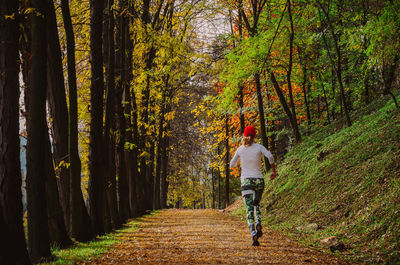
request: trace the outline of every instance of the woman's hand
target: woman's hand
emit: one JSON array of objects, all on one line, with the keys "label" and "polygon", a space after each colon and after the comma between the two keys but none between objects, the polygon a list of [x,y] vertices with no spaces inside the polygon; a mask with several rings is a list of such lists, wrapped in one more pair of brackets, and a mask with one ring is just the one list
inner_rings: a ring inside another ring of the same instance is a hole
[{"label": "woman's hand", "polygon": [[271,167],[272,172],[270,176],[270,180],[271,180],[275,179],[277,174],[276,171],[276,165],[277,164],[273,163],[272,162]]}]

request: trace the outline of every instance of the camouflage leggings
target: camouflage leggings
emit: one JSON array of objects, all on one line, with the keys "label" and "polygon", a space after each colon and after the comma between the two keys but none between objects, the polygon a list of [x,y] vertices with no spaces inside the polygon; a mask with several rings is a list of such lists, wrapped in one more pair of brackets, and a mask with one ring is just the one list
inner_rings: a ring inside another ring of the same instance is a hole
[{"label": "camouflage leggings", "polygon": [[251,231],[255,231],[254,224],[254,210],[255,212],[257,222],[261,222],[261,212],[259,204],[263,193],[264,187],[264,179],[260,178],[246,178],[241,180],[241,186],[242,196],[243,196],[246,209],[247,216],[247,220]]}]

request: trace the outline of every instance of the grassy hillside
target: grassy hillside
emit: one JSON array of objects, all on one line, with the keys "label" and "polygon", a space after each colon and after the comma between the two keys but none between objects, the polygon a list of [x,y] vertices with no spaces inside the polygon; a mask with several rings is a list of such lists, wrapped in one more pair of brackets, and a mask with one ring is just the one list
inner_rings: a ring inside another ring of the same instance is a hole
[{"label": "grassy hillside", "polygon": [[[329,236],[337,236],[345,245],[346,249],[336,254],[352,261],[374,264],[400,264],[400,113],[389,98],[382,98],[357,113],[353,113],[353,127],[341,127],[338,123],[322,129],[305,138],[302,143],[292,149],[278,167],[278,176],[276,180],[267,182],[262,204],[265,221],[269,226],[282,231],[312,246],[323,249],[319,241]],[[310,223],[317,223],[320,229],[309,233],[300,232],[295,228]],[[245,210],[241,207],[236,213],[243,215]]]}]

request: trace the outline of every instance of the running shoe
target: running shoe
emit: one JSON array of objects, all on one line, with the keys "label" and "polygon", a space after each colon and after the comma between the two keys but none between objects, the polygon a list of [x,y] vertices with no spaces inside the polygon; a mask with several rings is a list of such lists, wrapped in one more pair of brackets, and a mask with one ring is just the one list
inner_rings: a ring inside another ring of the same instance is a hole
[{"label": "running shoe", "polygon": [[258,241],[257,231],[253,231],[251,232],[252,244],[254,246],[258,246],[260,245]]}]

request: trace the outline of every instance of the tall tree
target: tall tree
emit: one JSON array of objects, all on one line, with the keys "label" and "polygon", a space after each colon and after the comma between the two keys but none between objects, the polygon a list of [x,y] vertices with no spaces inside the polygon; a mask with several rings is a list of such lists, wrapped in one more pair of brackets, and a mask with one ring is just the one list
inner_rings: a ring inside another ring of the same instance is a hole
[{"label": "tall tree", "polygon": [[[255,37],[258,33],[258,25],[260,17],[265,6],[267,2],[266,0],[259,0],[261,1],[255,0],[257,1],[251,1],[251,21],[250,16],[246,15],[246,14],[242,6],[240,1],[239,9],[239,13],[241,14],[240,18],[244,20],[244,23],[249,33],[250,37]],[[262,142],[265,147],[268,147],[268,141],[266,132],[264,112],[263,99],[261,89],[260,74],[259,70],[254,73],[254,79],[256,90],[257,99],[258,107],[258,111]],[[267,162],[265,164],[268,170]]]},{"label": "tall tree", "polygon": [[[245,124],[244,105],[244,93],[243,91],[244,87],[242,82],[241,81],[238,85],[239,102],[240,114],[240,130],[241,134],[244,132]],[[243,24],[242,13],[239,11],[243,9],[243,2],[242,0],[238,0],[238,27],[239,41],[241,41],[243,37]]]},{"label": "tall tree", "polygon": [[[137,216],[139,213],[144,211],[143,202],[140,200],[144,198],[143,182],[138,181],[139,172],[138,171],[138,114],[135,91],[131,84],[133,80],[133,76],[132,72],[133,68],[133,60],[134,42],[131,36],[130,27],[126,26],[132,21],[129,17],[123,16],[121,19],[121,27],[124,26],[124,39],[126,43],[127,54],[126,69],[126,81],[123,86],[124,94],[124,103],[123,113],[121,110],[121,119],[126,118],[124,123],[127,128],[132,128],[128,130],[125,137],[125,141],[132,144],[132,148],[127,148],[125,151],[123,147],[120,152],[125,152],[126,165],[128,175],[124,178],[119,178],[120,204],[120,209],[124,209],[129,208],[130,214],[132,216]],[[121,65],[124,60],[121,56]],[[121,108],[120,103],[117,107]],[[128,197],[128,200],[122,199]]]},{"label": "tall tree", "polygon": [[[127,9],[132,10],[132,6],[129,6],[126,1],[119,1],[119,12],[116,37],[116,74],[117,78],[116,87],[116,101],[115,110],[117,117],[116,119],[118,136],[116,145],[117,167],[119,199],[119,208],[121,213],[121,217],[125,219],[129,216],[136,216],[138,212],[139,205],[138,205],[136,189],[136,180],[138,173],[137,166],[137,155],[133,153],[132,147],[125,149],[125,142],[132,143],[132,131],[136,133],[137,128],[133,128],[131,124],[131,90],[130,86],[132,78],[132,67],[133,39],[130,34],[130,29],[129,25],[130,17],[122,12]],[[137,148],[137,142],[135,142],[133,148]],[[132,128],[130,131],[125,128]],[[135,162],[132,161],[134,158]]]},{"label": "tall tree", "polygon": [[293,122],[292,120],[293,126],[296,128],[295,133],[295,138],[298,143],[301,139],[300,132],[299,134],[297,119],[296,110],[293,97],[292,81],[291,78],[293,67],[293,52],[294,32],[294,28],[292,14],[292,5],[290,0],[288,0],[287,3],[288,9],[287,7],[290,25],[289,47],[289,60],[287,74],[286,73],[287,78],[289,97],[291,109],[292,116]]},{"label": "tall tree", "polygon": [[230,159],[230,155],[229,136],[229,116],[227,113],[225,116],[225,162],[225,187],[226,207],[229,205],[230,201],[230,191],[229,187],[230,169],[230,165],[229,163]]},{"label": "tall tree", "polygon": [[76,77],[75,60],[75,40],[71,18],[68,0],[62,0],[61,5],[67,44],[67,64],[69,95],[68,130],[68,150],[70,167],[69,168],[70,192],[67,196],[70,202],[70,211],[68,227],[69,227],[70,235],[78,241],[87,241],[93,237],[93,232],[90,218],[85,205],[81,188],[81,162],[79,157],[78,142],[78,122],[77,99]]},{"label": "tall tree", "polygon": [[48,87],[47,92],[47,99],[49,106],[51,116],[52,124],[54,155],[54,161],[57,167],[57,172],[59,181],[60,197],[65,219],[65,224],[69,225],[69,211],[70,207],[69,202],[69,194],[70,190],[69,183],[69,170],[67,165],[69,161],[68,154],[68,113],[64,83],[64,79],[60,46],[55,10],[53,1],[47,0],[46,3],[46,16],[47,38],[47,62],[49,66],[47,70]]},{"label": "tall tree", "polygon": [[68,235],[64,221],[64,217],[62,209],[60,202],[59,195],[54,167],[53,159],[51,151],[51,145],[49,135],[45,133],[46,139],[45,146],[42,147],[45,153],[46,167],[46,187],[47,211],[49,230],[49,234],[50,244],[53,246],[57,246],[60,248],[65,248],[73,244]]},{"label": "tall tree", "polygon": [[22,195],[21,188],[22,184],[20,158],[19,121],[19,80],[18,76],[19,70],[18,60],[19,56],[18,51],[18,23],[17,19],[18,13],[18,1],[1,0],[0,3],[0,73],[0,118],[0,137],[1,141],[0,150],[0,188],[0,232],[1,236],[0,245],[0,264],[31,264],[27,250],[22,222]]},{"label": "tall tree", "polygon": [[[340,35],[335,32],[334,26],[329,12],[332,9],[329,7],[324,7],[320,0],[316,0],[319,7],[320,18],[322,23],[324,22],[322,19],[322,13],[324,14],[326,21],[327,26],[330,32],[334,43],[334,47],[336,54],[336,63],[330,52],[329,55],[333,67],[335,71],[339,85],[341,95],[342,105],[344,110],[346,121],[348,126],[351,126],[352,124],[349,114],[348,106],[345,92],[344,87],[342,75],[342,51],[340,45]],[[329,47],[326,45],[327,51],[329,51]],[[326,44],[326,40],[324,38],[325,44]],[[324,33],[322,37],[325,37]]]},{"label": "tall tree", "polygon": [[28,92],[29,96],[27,130],[28,135],[27,150],[27,173],[26,182],[27,192],[28,224],[28,245],[31,258],[34,263],[38,262],[43,258],[51,257],[49,240],[45,183],[46,179],[46,164],[45,153],[43,149],[46,145],[46,136],[47,132],[46,117],[46,52],[46,31],[45,12],[46,4],[45,0],[32,0],[32,8],[35,10],[32,15],[31,19],[32,57],[31,62],[30,87]]},{"label": "tall tree", "polygon": [[105,186],[103,167],[104,160],[103,153],[104,148],[103,135],[103,98],[104,90],[103,61],[102,46],[103,40],[102,36],[103,28],[103,22],[102,24],[104,5],[104,0],[90,0],[91,15],[90,28],[90,46],[91,68],[91,85],[90,90],[91,94],[90,103],[90,134],[89,157],[89,185],[88,189],[89,201],[89,211],[95,233],[100,234],[104,234],[106,226],[105,221],[106,212],[105,205],[106,201],[104,196]]},{"label": "tall tree", "polygon": [[110,215],[113,228],[119,228],[121,225],[121,221],[118,209],[117,201],[116,178],[115,155],[115,140],[114,136],[115,126],[115,82],[115,53],[114,32],[115,24],[113,7],[114,1],[112,0],[108,0],[107,6],[107,10],[108,28],[105,29],[108,33],[107,45],[108,49],[107,54],[108,58],[107,73],[106,105],[105,114],[105,125],[104,132],[105,144],[104,146],[105,150],[104,154],[106,162],[105,161],[106,171],[106,185],[107,199],[109,207],[109,215]]}]

